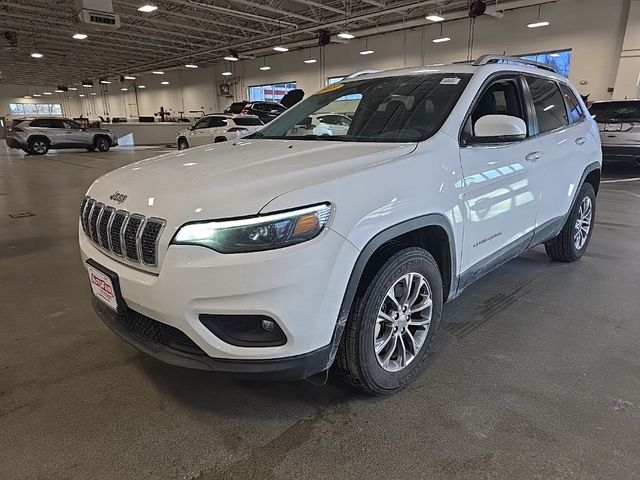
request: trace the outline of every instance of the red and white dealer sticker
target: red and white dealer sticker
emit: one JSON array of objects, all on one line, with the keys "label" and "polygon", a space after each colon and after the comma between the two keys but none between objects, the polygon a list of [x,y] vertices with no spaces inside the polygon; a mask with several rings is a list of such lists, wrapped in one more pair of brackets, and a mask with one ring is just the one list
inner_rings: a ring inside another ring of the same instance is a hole
[{"label": "red and white dealer sticker", "polygon": [[112,309],[117,311],[118,305],[117,299],[111,278],[99,270],[87,264],[87,267],[90,283],[93,294],[100,300]]}]

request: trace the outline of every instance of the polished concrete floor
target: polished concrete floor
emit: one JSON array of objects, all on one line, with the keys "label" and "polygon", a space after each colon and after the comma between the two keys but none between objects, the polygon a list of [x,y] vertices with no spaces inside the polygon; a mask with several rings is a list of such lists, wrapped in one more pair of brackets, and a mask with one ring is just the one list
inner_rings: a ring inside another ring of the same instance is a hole
[{"label": "polished concrete floor", "polygon": [[[90,308],[88,287],[77,247],[77,210],[89,182],[110,169],[156,154],[156,149],[116,149],[110,153],[54,152],[42,158],[0,148],[0,479],[383,479],[640,479],[640,169],[608,168],[600,196],[597,227],[588,254],[577,264],[552,263],[539,248],[506,265],[472,287],[445,308],[445,320],[429,366],[409,389],[391,398],[375,399],[358,394],[332,378],[324,388],[304,382],[287,384],[256,383],[167,366],[141,354],[117,338],[97,319]],[[34,216],[10,218],[28,211]]]}]

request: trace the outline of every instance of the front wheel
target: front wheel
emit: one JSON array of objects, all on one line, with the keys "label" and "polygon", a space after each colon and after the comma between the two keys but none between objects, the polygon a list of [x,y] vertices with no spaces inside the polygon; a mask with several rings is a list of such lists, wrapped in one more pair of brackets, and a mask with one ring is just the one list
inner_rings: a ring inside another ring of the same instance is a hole
[{"label": "front wheel", "polygon": [[110,141],[107,137],[101,136],[102,137],[98,137],[95,141],[95,147],[101,152],[108,152],[111,146],[111,142]]},{"label": "front wheel", "polygon": [[583,256],[589,244],[593,230],[595,221],[596,205],[596,197],[592,184],[586,183],[581,187],[574,205],[561,232],[552,240],[545,244],[546,253],[553,259],[566,262],[572,262],[577,260]]},{"label": "front wheel", "polygon": [[177,146],[178,146],[178,150],[184,150],[189,148],[189,146],[188,141],[184,138],[179,138]]},{"label": "front wheel", "polygon": [[337,368],[347,382],[369,394],[376,395],[392,394],[406,387],[418,373],[429,354],[439,326],[443,301],[443,289],[441,276],[436,262],[428,252],[420,248],[411,247],[400,250],[383,263],[371,281],[354,301],[336,359]]}]

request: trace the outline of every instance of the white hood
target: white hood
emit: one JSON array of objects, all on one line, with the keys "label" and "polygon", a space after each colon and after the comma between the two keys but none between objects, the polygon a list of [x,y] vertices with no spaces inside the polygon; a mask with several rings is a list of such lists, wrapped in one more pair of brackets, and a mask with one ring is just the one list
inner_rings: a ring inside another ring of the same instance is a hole
[{"label": "white hood", "polygon": [[[233,143],[216,144],[165,155],[134,163],[109,173],[94,182],[87,195],[108,205],[134,213],[166,219],[170,225],[178,226],[188,221],[228,218],[256,214],[271,200],[284,193],[325,182],[402,156],[413,151],[417,144],[364,143],[328,141],[246,140]],[[109,198],[116,192],[126,196],[126,200],[118,204]],[[330,202],[329,191],[325,200]]]}]

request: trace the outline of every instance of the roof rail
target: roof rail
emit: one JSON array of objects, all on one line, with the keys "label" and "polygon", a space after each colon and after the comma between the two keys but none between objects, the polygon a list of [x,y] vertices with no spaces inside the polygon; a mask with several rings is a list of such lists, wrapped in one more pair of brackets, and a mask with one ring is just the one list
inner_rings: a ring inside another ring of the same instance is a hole
[{"label": "roof rail", "polygon": [[549,71],[554,73],[558,73],[556,69],[548,65],[538,62],[517,57],[494,54],[487,54],[478,58],[473,64],[475,66],[481,66],[489,64],[506,63],[513,63],[531,66]]},{"label": "roof rail", "polygon": [[358,71],[351,74],[345,77],[344,79],[351,79],[356,78],[363,75],[379,73],[383,70],[377,69],[366,69],[364,70]]}]

